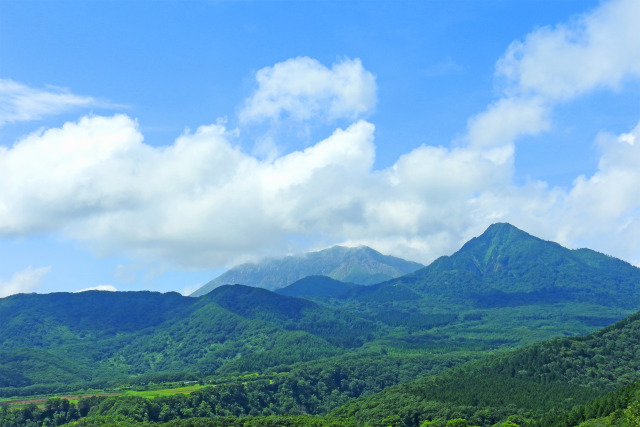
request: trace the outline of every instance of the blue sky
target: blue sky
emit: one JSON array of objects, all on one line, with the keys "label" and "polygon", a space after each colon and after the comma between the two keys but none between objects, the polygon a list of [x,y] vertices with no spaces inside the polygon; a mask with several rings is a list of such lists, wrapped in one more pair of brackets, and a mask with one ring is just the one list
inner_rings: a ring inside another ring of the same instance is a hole
[{"label": "blue sky", "polygon": [[507,221],[535,235],[572,247],[589,247],[640,265],[640,31],[636,28],[640,13],[638,1],[328,1],[8,1],[0,1],[0,274],[0,297],[19,292],[75,291],[94,287],[189,292],[236,263],[263,257],[319,249],[336,244],[366,244],[382,252],[426,263],[457,248],[495,221]]}]

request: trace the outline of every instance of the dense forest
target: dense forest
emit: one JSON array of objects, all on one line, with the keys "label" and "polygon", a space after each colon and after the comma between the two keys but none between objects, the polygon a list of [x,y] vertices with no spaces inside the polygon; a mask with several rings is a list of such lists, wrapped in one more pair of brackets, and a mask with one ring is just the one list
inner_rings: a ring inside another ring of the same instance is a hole
[{"label": "dense forest", "polygon": [[[323,276],[310,276],[276,291],[235,284],[223,285],[196,299],[174,293],[89,291],[75,294],[13,295],[0,301],[0,426],[65,425],[160,425],[183,426],[216,425],[413,426],[452,427],[505,425],[514,426],[636,425],[640,369],[640,313],[640,270],[619,260],[586,249],[570,250],[534,237],[507,224],[496,224],[453,254],[415,272],[377,284],[363,286]],[[167,387],[173,383],[196,382],[203,386],[187,394],[170,392],[153,397],[122,394],[127,390]],[[77,399],[49,398],[40,403],[7,404],[24,396],[49,395],[65,392],[91,396]]]}]

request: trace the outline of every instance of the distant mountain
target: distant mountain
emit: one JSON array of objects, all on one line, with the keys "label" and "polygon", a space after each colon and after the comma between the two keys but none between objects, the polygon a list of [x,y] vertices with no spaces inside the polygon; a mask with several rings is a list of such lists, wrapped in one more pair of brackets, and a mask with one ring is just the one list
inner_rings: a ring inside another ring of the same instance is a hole
[{"label": "distant mountain", "polygon": [[282,288],[305,277],[315,275],[324,275],[340,281],[364,285],[370,285],[401,276],[423,267],[421,264],[382,254],[366,246],[351,248],[339,246],[335,246],[325,250],[277,259],[269,259],[256,263],[242,264],[231,269],[194,292],[191,296],[196,297],[204,295],[219,286],[227,284],[239,284],[273,290]]},{"label": "distant mountain", "polygon": [[339,281],[327,276],[313,275],[299,280],[288,286],[276,290],[275,292],[282,295],[305,298],[338,297],[348,291],[361,286],[356,284]]}]

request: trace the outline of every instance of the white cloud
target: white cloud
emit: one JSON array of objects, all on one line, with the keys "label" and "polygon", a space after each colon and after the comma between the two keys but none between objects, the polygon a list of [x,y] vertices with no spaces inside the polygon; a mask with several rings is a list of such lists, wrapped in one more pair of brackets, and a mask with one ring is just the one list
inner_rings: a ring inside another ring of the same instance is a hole
[{"label": "white cloud", "polygon": [[98,285],[98,286],[86,288],[75,292],[77,293],[89,291],[101,291],[116,292],[117,290],[114,286],[110,285]]},{"label": "white cloud", "polygon": [[144,200],[130,197],[135,190],[128,187],[132,183],[121,179],[123,171],[118,168],[129,169],[130,175],[146,165],[136,162],[143,154],[142,136],[138,133],[134,122],[126,116],[116,116],[112,118],[97,117],[81,119],[78,123],[67,123],[61,128],[34,133],[19,141],[12,148],[0,147],[0,181],[11,184],[0,187],[0,234],[19,234],[63,228],[73,218],[82,220],[97,212],[120,208],[128,203],[143,204]]},{"label": "white cloud", "polygon": [[[263,162],[233,147],[223,127],[216,125],[202,127],[192,134],[183,134],[172,146],[156,148],[144,144],[135,122],[125,116],[86,118],[58,129],[32,135],[0,154],[2,180],[16,184],[0,188],[1,219],[3,234],[20,234],[61,230],[103,253],[126,252],[129,256],[196,268],[223,265],[273,250],[285,251],[289,240],[323,238],[330,242],[363,243],[382,251],[425,262],[451,251],[493,222],[507,220],[536,234],[568,244],[585,241],[607,252],[631,259],[638,254],[640,237],[630,240],[626,249],[603,241],[605,236],[637,229],[640,206],[636,189],[640,187],[640,145],[630,143],[640,136],[637,128],[620,136],[601,136],[602,153],[599,171],[590,177],[580,177],[571,190],[550,189],[543,183],[534,182],[524,186],[512,185],[511,150],[496,156],[493,149],[463,147],[453,148],[422,146],[401,157],[392,167],[381,171],[371,170],[374,158],[373,125],[361,121],[306,149]],[[82,141],[82,149],[72,149]]]},{"label": "white cloud", "polygon": [[33,134],[0,153],[0,179],[14,184],[0,189],[0,229],[6,236],[58,230],[87,243],[97,252],[105,254],[123,251],[134,258],[151,259],[188,267],[213,267],[276,250],[286,251],[287,241],[310,239],[310,245],[318,236],[331,242],[352,240],[425,262],[447,250],[482,212],[470,208],[470,202],[486,189],[504,185],[510,180],[512,150],[463,148],[453,149],[423,146],[400,158],[394,166],[382,171],[372,171],[375,154],[372,124],[361,120],[304,150],[262,161],[235,148],[222,125],[203,126],[194,133],[183,134],[172,146],[156,148],[145,144],[135,121],[121,115],[112,117],[88,117],[49,131]]},{"label": "white cloud", "polygon": [[[372,170],[375,156],[373,124],[360,120],[301,151],[260,159],[234,146],[235,137],[220,124],[205,126],[179,137],[172,146],[156,147],[146,144],[136,122],[127,116],[87,117],[62,127],[30,135],[9,148],[0,148],[0,180],[12,184],[0,187],[0,233],[4,236],[57,231],[87,243],[98,253],[124,252],[131,257],[194,268],[220,266],[272,251],[286,252],[291,241],[304,248],[319,241],[369,244],[381,251],[425,262],[452,251],[493,222],[508,221],[535,234],[572,246],[585,245],[640,263],[640,174],[639,127],[617,137],[603,134],[599,141],[602,153],[597,173],[578,178],[570,189],[549,188],[543,181],[516,185],[512,179],[517,136],[545,131],[551,124],[553,104],[598,88],[617,88],[625,78],[637,78],[635,53],[626,45],[619,49],[632,59],[620,61],[621,53],[602,51],[598,34],[618,34],[612,16],[635,14],[634,3],[619,1],[607,4],[565,27],[539,29],[510,49],[498,65],[498,72],[509,80],[503,96],[470,121],[466,143],[453,148],[422,146],[400,157],[391,168]],[[354,118],[372,109],[375,103],[375,78],[357,61],[343,61],[329,69],[308,58],[295,58],[258,72],[259,87],[240,115],[245,122],[290,117],[301,120],[325,116]],[[575,51],[573,61],[589,63],[593,50],[601,60],[613,64],[619,77],[606,77],[606,72],[571,80],[565,65],[553,66],[559,55]]]},{"label": "white cloud", "polygon": [[520,135],[535,135],[550,128],[550,123],[548,118],[549,110],[540,98],[527,99],[515,98],[503,98],[489,106],[486,111],[470,119],[468,125],[468,142],[472,145],[481,147],[502,146],[510,144]]},{"label": "white cloud", "polygon": [[[612,253],[617,253],[630,259],[640,262],[640,253],[629,252],[629,248],[624,248],[624,242],[636,242],[640,241],[640,155],[640,147],[627,141],[640,138],[640,122],[631,132],[617,137],[610,135],[600,135],[599,142],[602,152],[597,172],[589,177],[581,176],[576,179],[573,187],[566,197],[562,211],[566,233],[572,240],[591,239],[595,238],[599,247],[605,248]],[[634,250],[640,249],[636,243],[631,243]]]},{"label": "white cloud", "polygon": [[0,79],[0,126],[9,123],[21,121],[27,121],[40,119],[48,115],[58,114],[79,107],[86,107],[97,103],[94,98],[74,95],[65,90],[57,88],[50,88],[47,90],[39,89],[35,89],[8,79]]},{"label": "white cloud", "polygon": [[47,267],[35,268],[29,267],[24,270],[17,272],[6,282],[0,280],[0,298],[19,293],[27,293],[37,289],[45,275],[50,272],[51,267]]},{"label": "white cloud", "polygon": [[524,41],[515,41],[497,64],[497,75],[507,79],[507,93],[514,95],[527,95],[532,94],[555,100],[571,99],[592,90],[601,88],[618,89],[625,79],[640,77],[640,3],[636,0],[616,0],[605,3],[598,8],[569,22],[552,27],[543,27],[529,34]]},{"label": "white cloud", "polygon": [[640,77],[640,18],[640,3],[636,0],[616,0],[604,4],[590,13],[578,17],[567,23],[551,27],[543,27],[527,35],[524,40],[513,42],[496,65],[496,75],[504,84],[503,97],[469,121],[466,141],[482,146],[510,144],[520,135],[535,135],[550,128],[549,116],[554,105],[561,101],[566,101],[599,89],[609,89],[618,90],[626,80]]},{"label": "white cloud", "polygon": [[198,284],[185,286],[182,291],[181,294],[181,295],[185,296],[189,296],[190,295],[202,287],[204,285],[201,283]]},{"label": "white cloud", "polygon": [[276,120],[285,115],[296,120],[305,120],[316,118],[332,120],[339,118],[354,119],[371,111],[376,105],[376,88],[375,77],[364,69],[359,59],[347,59],[335,64],[329,69],[314,59],[306,57],[297,57],[260,70],[256,75],[258,87],[255,93],[246,101],[239,118],[244,122],[261,121],[269,119]]},{"label": "white cloud", "polygon": [[169,260],[174,263],[197,267],[223,264],[246,252],[259,251],[279,242],[289,233],[300,234],[331,231],[332,226],[353,214],[356,203],[344,190],[361,187],[359,180],[366,178],[374,159],[373,126],[365,122],[358,122],[309,148],[269,161],[261,161],[233,147],[221,125],[202,126],[193,134],[183,134],[172,146],[155,148],[145,144],[135,122],[124,115],[111,117],[86,117],[75,123],[67,123],[61,128],[30,135],[10,148],[0,149],[0,179],[13,185],[0,187],[0,232],[5,235],[17,235],[49,231],[60,231],[90,244],[100,253],[123,250],[131,255]]}]

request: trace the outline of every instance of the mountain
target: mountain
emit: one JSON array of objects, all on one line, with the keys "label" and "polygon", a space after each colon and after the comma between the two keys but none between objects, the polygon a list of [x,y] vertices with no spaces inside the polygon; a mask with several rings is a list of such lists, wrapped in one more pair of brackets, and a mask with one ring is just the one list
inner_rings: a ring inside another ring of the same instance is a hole
[{"label": "mountain", "polygon": [[356,284],[339,281],[327,276],[313,275],[301,279],[288,286],[276,290],[275,292],[282,295],[306,298],[337,297],[362,285],[356,285]]},{"label": "mountain", "polygon": [[[584,337],[558,338],[524,348],[474,361],[439,374],[389,388],[375,395],[354,400],[333,412],[336,417],[354,419],[358,425],[366,425],[381,420],[405,420],[402,425],[419,426],[424,420],[466,418],[470,425],[489,426],[504,420],[509,416],[548,418],[542,425],[568,426],[577,424],[566,422],[572,417],[588,418],[584,411],[574,411],[573,415],[564,417],[561,413],[640,379],[640,359],[636,356],[640,350],[640,312],[615,324]],[[593,408],[594,413],[608,414],[605,407]],[[620,402],[626,407],[630,402]]]},{"label": "mountain", "polygon": [[324,299],[311,296],[307,298],[335,306],[390,325],[407,327],[408,337],[387,337],[384,344],[393,346],[418,345],[454,348],[465,347],[476,351],[505,346],[517,347],[564,335],[583,335],[621,319],[640,309],[640,269],[618,259],[587,249],[570,250],[556,243],[539,239],[509,224],[493,224],[481,235],[472,239],[454,254],[438,258],[430,265],[413,273],[371,286],[355,288],[341,295],[339,299]]},{"label": "mountain", "polygon": [[382,254],[366,246],[351,248],[339,246],[334,247],[316,252],[276,259],[268,259],[261,262],[244,264],[234,267],[191,294],[194,297],[202,296],[218,286],[229,284],[238,284],[275,290],[286,286],[305,277],[315,275],[325,275],[337,280],[364,285],[370,285],[404,275],[423,267],[421,264]]},{"label": "mountain", "polygon": [[633,311],[640,308],[640,270],[627,262],[587,249],[570,250],[556,243],[542,240],[508,224],[493,224],[482,235],[472,239],[453,255],[440,257],[430,265],[413,273],[376,285],[351,291],[351,298],[357,300],[399,300],[414,299],[418,296],[439,303],[452,303],[477,308],[508,307],[571,302],[576,301],[611,307],[619,307]]},{"label": "mountain", "polygon": [[202,298],[215,302],[222,307],[245,318],[256,320],[263,320],[286,330],[300,330],[322,338],[335,345],[346,347],[358,347],[366,341],[370,341],[379,329],[377,325],[371,321],[363,319],[349,312],[322,306],[313,302],[303,299],[281,295],[261,288],[257,288],[240,285],[225,285],[213,290]]},{"label": "mountain", "polygon": [[372,339],[379,333],[379,326],[356,315],[301,299],[279,295],[266,290],[241,286],[225,286],[201,298],[184,297],[176,293],[90,291],[81,293],[21,294],[0,299],[0,386],[0,396],[37,393],[121,384],[133,376],[188,373],[195,375],[262,370],[272,366],[297,363],[336,355]]},{"label": "mountain", "polygon": [[[373,357],[357,359],[347,356],[328,361],[299,364],[276,373],[244,375],[198,389],[189,395],[167,393],[152,399],[139,396],[95,396],[80,400],[77,405],[57,399],[47,401],[41,409],[34,405],[27,411],[22,408],[0,411],[0,425],[48,425],[53,416],[63,423],[85,417],[78,425],[144,425],[191,426],[199,425],[234,426],[362,426],[450,427],[455,426],[505,427],[518,425],[534,427],[606,426],[625,427],[638,425],[640,386],[640,359],[634,356],[640,349],[640,312],[622,321],[585,337],[556,339],[514,351],[501,353],[447,370],[429,371],[428,363],[420,363],[428,376],[387,388],[376,394],[370,393],[381,384],[398,383],[391,378],[396,375],[406,378],[406,355],[386,356],[387,364],[377,364]],[[341,406],[325,415],[335,403]],[[306,414],[325,414],[321,417],[313,417]],[[590,424],[579,424],[588,419]]]},{"label": "mountain", "polygon": [[[325,412],[361,395],[374,393],[389,385],[454,366],[470,360],[560,336],[584,335],[637,311],[640,301],[640,270],[620,260],[587,249],[573,250],[536,238],[508,224],[494,224],[451,256],[442,257],[414,273],[369,286],[346,285],[321,277],[309,277],[281,292],[296,292],[305,299],[242,285],[221,286],[198,298],[147,292],[110,293],[93,291],[78,294],[16,295],[0,300],[0,397],[121,384],[152,378],[157,382],[171,378],[203,378],[243,388],[246,374],[255,375],[263,393],[273,393],[278,386],[278,396],[270,396],[276,414],[296,407],[309,413]],[[632,379],[629,373],[612,365],[617,379]],[[561,361],[544,369],[575,369]],[[613,353],[629,344],[622,336],[614,345]],[[344,287],[349,288],[337,298],[325,296]],[[571,397],[565,388],[554,395]],[[557,380],[547,372],[542,372],[549,381]],[[594,354],[597,362],[608,354]],[[597,378],[603,372],[593,368]],[[482,384],[482,378],[469,377]]]}]

